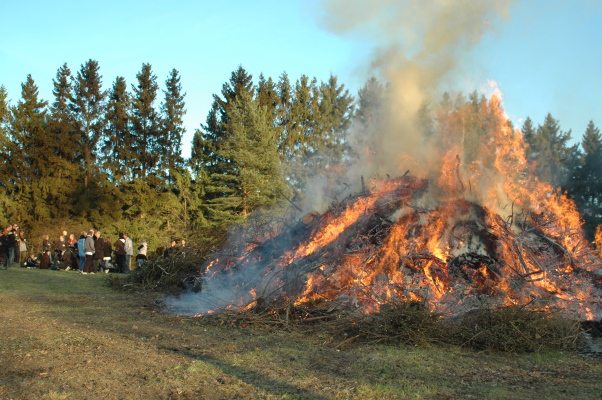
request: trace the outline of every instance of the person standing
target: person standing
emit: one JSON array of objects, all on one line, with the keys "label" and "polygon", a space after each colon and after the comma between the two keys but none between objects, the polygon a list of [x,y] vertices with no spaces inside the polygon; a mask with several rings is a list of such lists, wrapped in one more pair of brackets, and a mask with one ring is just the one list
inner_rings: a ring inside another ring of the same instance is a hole
[{"label": "person standing", "polygon": [[84,268],[86,259],[85,252],[85,248],[86,232],[82,231],[79,240],[76,242],[77,254],[79,258],[79,270],[82,274],[84,272]]},{"label": "person standing", "polygon": [[125,249],[125,241],[124,236],[121,232],[119,235],[119,239],[114,243],[116,259],[117,267],[117,272],[122,273],[124,272],[124,265],[126,252]]},{"label": "person standing", "polygon": [[101,231],[96,231],[94,235],[95,240],[94,241],[95,252],[93,258],[93,270],[99,272],[104,272],[104,267],[103,269],[104,263],[103,261],[104,257],[104,240],[101,236]]},{"label": "person standing", "polygon": [[126,253],[124,263],[124,272],[127,272],[126,273],[130,271],[130,266],[131,256],[134,254],[133,249],[133,243],[131,239],[130,240],[129,235],[124,233],[125,245],[125,251]]},{"label": "person standing", "polygon": [[8,227],[7,226],[8,232],[7,231],[8,239],[8,267],[12,267],[13,263],[14,263],[17,243],[16,233],[18,226],[15,224]]},{"label": "person standing", "polygon": [[74,235],[75,234],[70,234],[68,239],[67,242],[67,247],[75,246],[73,245],[77,242]]},{"label": "person standing", "polygon": [[20,262],[22,267],[26,267],[26,262],[28,259],[27,244],[26,240],[24,236],[24,233],[21,229],[19,232],[19,244]]},{"label": "person standing", "polygon": [[48,234],[44,234],[46,235],[43,235],[42,248],[42,254],[45,254],[47,250],[48,251],[50,252],[51,250],[51,243],[49,239],[49,235]]},{"label": "person standing", "polygon": [[57,270],[59,265],[62,261],[62,257],[65,251],[67,246],[65,241],[66,237],[62,235],[61,235],[56,243],[55,248],[55,252],[54,265]]},{"label": "person standing", "polygon": [[8,235],[9,229],[8,226],[2,233],[0,237],[0,252],[2,259],[2,269],[7,269],[8,267],[8,262],[9,256],[8,258],[9,250],[8,252],[9,244],[9,239]]},{"label": "person standing", "polygon": [[83,273],[87,273],[94,274],[93,265],[93,257],[95,252],[94,241],[94,229],[90,229],[85,239],[84,244],[85,261]]},{"label": "person standing", "polygon": [[103,247],[103,255],[104,269],[105,273],[108,273],[111,267],[112,251],[112,246],[111,239],[108,235],[104,240]]},{"label": "person standing", "polygon": [[147,242],[144,240],[142,240],[140,245],[138,248],[138,253],[136,257],[136,268],[142,268],[146,262],[147,258]]},{"label": "person standing", "polygon": [[15,244],[14,255],[13,264],[16,263],[20,263],[20,231],[21,231],[17,224],[13,224],[13,230],[15,238]]}]

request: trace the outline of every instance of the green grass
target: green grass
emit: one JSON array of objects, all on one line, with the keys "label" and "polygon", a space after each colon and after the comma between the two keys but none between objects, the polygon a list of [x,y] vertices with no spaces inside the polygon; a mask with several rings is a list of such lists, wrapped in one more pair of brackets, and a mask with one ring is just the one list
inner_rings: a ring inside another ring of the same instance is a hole
[{"label": "green grass", "polygon": [[214,326],[201,319],[182,318],[162,313],[152,306],[155,296],[144,293],[123,293],[105,287],[103,275],[82,275],[70,272],[15,269],[0,272],[0,329],[0,398],[28,399],[97,398],[194,399],[198,398],[287,399],[590,399],[601,397],[602,361],[568,352],[550,352],[513,354],[490,351],[477,352],[453,346],[423,345],[355,345],[340,351],[326,344],[325,338],[296,331],[269,331],[252,328]]}]

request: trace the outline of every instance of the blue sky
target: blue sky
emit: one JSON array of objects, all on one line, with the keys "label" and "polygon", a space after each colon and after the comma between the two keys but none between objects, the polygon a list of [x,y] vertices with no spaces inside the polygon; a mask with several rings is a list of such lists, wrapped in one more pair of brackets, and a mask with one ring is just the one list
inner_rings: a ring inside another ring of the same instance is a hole
[{"label": "blue sky", "polygon": [[[371,50],[370,40],[338,37],[320,26],[318,0],[243,0],[201,1],[131,0],[96,2],[61,0],[51,2],[40,0],[0,0],[0,84],[6,87],[13,104],[19,99],[22,83],[30,73],[40,88],[40,97],[52,101],[52,82],[59,67],[66,61],[74,74],[89,58],[98,60],[105,88],[109,88],[119,74],[132,84],[143,63],[150,63],[162,89],[170,69],[175,68],[181,73],[188,111],[184,122],[188,132],[183,141],[183,155],[189,155],[192,134],[205,120],[214,93],[218,93],[232,71],[241,65],[255,77],[262,73],[275,79],[285,70],[292,81],[305,74],[323,81],[333,74],[355,94],[366,78],[361,72]],[[589,120],[602,127],[602,2],[590,0],[532,0],[515,3],[510,9],[510,19],[488,33],[466,58],[466,67],[454,89],[466,92],[480,89],[490,80],[495,80],[503,93],[503,100],[507,113],[519,126],[527,115],[538,125],[548,111],[559,120],[563,130],[572,129],[575,141],[580,139]]]}]

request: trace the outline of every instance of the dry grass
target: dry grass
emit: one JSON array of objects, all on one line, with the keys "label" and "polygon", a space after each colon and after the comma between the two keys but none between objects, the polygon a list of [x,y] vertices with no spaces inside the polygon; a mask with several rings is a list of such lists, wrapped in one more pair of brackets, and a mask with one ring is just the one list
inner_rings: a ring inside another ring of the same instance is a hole
[{"label": "dry grass", "polygon": [[[308,311],[289,307],[286,322],[287,308],[280,309],[281,319],[276,328],[268,329],[271,324],[249,323],[265,317],[264,313],[248,314],[246,326],[239,314],[238,320],[218,319],[182,318],[160,312],[154,305],[155,296],[150,293],[116,291],[104,286],[104,276],[55,271],[12,269],[0,272],[0,391],[2,399],[209,399],[448,399],[467,398],[490,399],[593,399],[602,396],[599,379],[602,374],[602,365],[599,360],[564,352],[543,352],[517,355],[495,352],[477,352],[456,346],[387,344],[383,343],[361,344],[359,340],[343,343],[342,337],[333,338],[320,320],[306,321],[295,328],[293,321]],[[325,320],[335,325],[339,312],[332,311]],[[313,317],[326,316],[325,311],[311,310]]]}]

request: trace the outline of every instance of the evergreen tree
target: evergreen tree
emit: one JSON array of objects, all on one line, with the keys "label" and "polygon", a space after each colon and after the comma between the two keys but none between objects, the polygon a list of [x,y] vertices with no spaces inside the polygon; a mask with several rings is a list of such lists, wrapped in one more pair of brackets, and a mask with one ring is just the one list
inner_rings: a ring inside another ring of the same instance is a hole
[{"label": "evergreen tree", "polygon": [[259,102],[259,106],[263,107],[267,107],[272,115],[272,119],[276,117],[276,110],[278,106],[279,102],[279,98],[276,85],[273,81],[271,77],[266,80],[262,73],[260,74],[257,86],[257,92],[256,96]]},{"label": "evergreen tree", "polygon": [[280,152],[283,156],[283,163],[286,179],[296,195],[300,195],[310,175],[321,172],[315,166],[315,160],[311,160],[319,150],[319,136],[317,127],[319,115],[319,95],[316,78],[312,79],[303,74],[296,82],[294,87],[286,126],[282,133],[282,138],[280,142]]},{"label": "evergreen tree", "polygon": [[270,111],[267,106],[259,106],[259,99],[254,99],[252,93],[243,91],[229,103],[227,121],[224,125],[227,135],[221,143],[220,152],[222,156],[230,162],[232,167],[220,173],[214,173],[211,177],[211,191],[224,194],[214,198],[209,204],[209,209],[215,219],[223,221],[236,221],[241,215],[243,219],[257,207],[274,203],[280,191],[284,190],[284,185],[279,175],[279,161],[275,137],[276,133]]},{"label": "evergreen tree", "polygon": [[521,130],[524,136],[524,138],[527,143],[531,143],[535,141],[536,129],[533,125],[533,123],[529,116],[527,117],[524,122],[522,127]]},{"label": "evergreen tree", "polygon": [[320,84],[320,115],[324,117],[324,121],[320,139],[321,144],[320,148],[327,151],[329,162],[337,163],[341,161],[346,144],[346,136],[350,127],[354,109],[353,105],[354,99],[345,88],[343,84],[339,84],[336,76],[330,75],[328,82]]},{"label": "evergreen tree", "polygon": [[163,131],[159,143],[162,149],[159,169],[168,177],[168,183],[173,183],[172,175],[174,170],[183,168],[184,162],[181,154],[182,138],[186,130],[183,125],[183,117],[186,112],[184,98],[187,94],[182,92],[179,73],[174,68],[166,81],[165,100],[161,106],[163,126]]},{"label": "evergreen tree", "polygon": [[375,126],[377,121],[381,120],[383,116],[386,99],[386,88],[375,77],[371,77],[358,92],[358,106],[354,115],[356,122],[361,124],[363,129],[367,129],[371,126]]},{"label": "evergreen tree", "polygon": [[0,136],[4,136],[8,134],[8,126],[7,128],[10,113],[8,101],[8,92],[3,84],[0,88]]},{"label": "evergreen tree", "polygon": [[12,144],[9,135],[9,127],[10,111],[8,99],[8,92],[3,84],[0,88],[0,218],[8,219],[8,212],[14,208],[14,204],[12,204],[11,199],[7,196],[8,192],[7,181],[8,183],[8,164],[10,163],[9,152]]},{"label": "evergreen tree", "polygon": [[61,218],[67,218],[73,205],[73,195],[77,188],[77,181],[79,170],[78,158],[80,155],[76,153],[77,133],[77,127],[69,106],[72,100],[72,79],[71,72],[66,63],[57,70],[57,76],[53,81],[53,89],[54,101],[51,106],[48,121],[48,136],[54,147],[53,151],[57,155],[55,167],[56,171],[54,199],[48,201],[54,203],[55,215]]},{"label": "evergreen tree", "polygon": [[252,97],[255,91],[253,85],[252,76],[240,65],[231,75],[230,79],[222,87],[221,96],[213,94],[214,100],[205,124],[201,130],[201,135],[197,137],[195,142],[196,146],[192,162],[197,165],[196,169],[205,171],[207,179],[207,189],[206,196],[207,200],[224,201],[215,199],[226,198],[232,194],[229,190],[224,191],[220,188],[220,184],[213,185],[209,182],[214,175],[229,176],[236,176],[234,162],[227,157],[227,152],[223,151],[223,147],[230,134],[227,128],[229,122],[231,110],[236,99],[244,94]]},{"label": "evergreen tree", "polygon": [[525,138],[529,146],[527,149],[527,156],[529,160],[536,162],[535,173],[540,180],[551,183],[553,186],[560,187],[566,183],[570,173],[570,166],[573,162],[577,151],[577,145],[571,147],[567,146],[571,138],[571,132],[561,132],[559,122],[548,113],[545,118],[544,123],[538,127],[534,134],[529,133],[525,133]]},{"label": "evergreen tree", "polygon": [[106,127],[103,133],[103,138],[101,144],[101,165],[104,171],[110,176],[113,183],[118,183],[124,180],[131,180],[133,177],[132,164],[128,161],[135,158],[133,138],[130,129],[131,96],[127,89],[125,78],[117,76],[108,97],[106,116]]},{"label": "evergreen tree", "polygon": [[70,108],[75,120],[75,124],[77,137],[77,150],[81,156],[83,173],[84,190],[87,190],[90,178],[96,171],[97,146],[100,138],[104,130],[105,121],[105,102],[106,92],[102,90],[102,77],[99,73],[99,66],[97,61],[89,59],[86,63],[82,65],[75,78],[73,88],[73,96],[71,99]]},{"label": "evergreen tree", "polygon": [[[161,151],[159,140],[160,136],[161,122],[154,105],[157,95],[158,87],[156,75],[153,74],[151,64],[144,63],[140,72],[136,76],[138,83],[136,86],[132,85],[133,97],[132,132],[134,139],[135,158],[131,160],[134,165],[134,176],[146,179],[154,175],[156,171],[159,160],[159,155]],[[155,178],[151,184],[155,187],[159,183]]]},{"label": "evergreen tree", "polygon": [[278,99],[277,100],[277,112],[275,118],[275,123],[278,127],[280,131],[278,139],[278,151],[283,162],[290,156],[294,147],[294,138],[292,134],[293,130],[292,126],[291,111],[293,99],[293,90],[286,72],[283,72],[280,77],[276,87]]},{"label": "evergreen tree", "polygon": [[66,63],[58,69],[56,77],[53,83],[53,89],[54,101],[50,109],[49,128],[50,133],[55,136],[59,146],[58,152],[60,157],[64,159],[67,163],[72,163],[76,157],[75,150],[76,132],[75,122],[72,114],[69,105],[72,100],[72,79],[71,72]]},{"label": "evergreen tree", "polygon": [[569,187],[569,194],[576,201],[577,205],[585,220],[584,228],[587,235],[590,239],[593,239],[596,227],[602,223],[602,137],[598,129],[591,120],[587,127],[581,143],[581,147],[583,151],[579,164],[574,170],[572,178]]},{"label": "evergreen tree", "polygon": [[6,150],[10,161],[6,166],[4,183],[8,185],[9,193],[19,206],[14,212],[13,218],[26,222],[39,221],[43,218],[51,216],[51,210],[47,201],[50,192],[55,186],[51,179],[56,169],[54,155],[56,146],[47,130],[46,110],[47,102],[38,98],[39,90],[31,75],[28,75],[26,82],[22,84],[22,97],[11,111],[11,121],[10,134],[11,144]]}]

